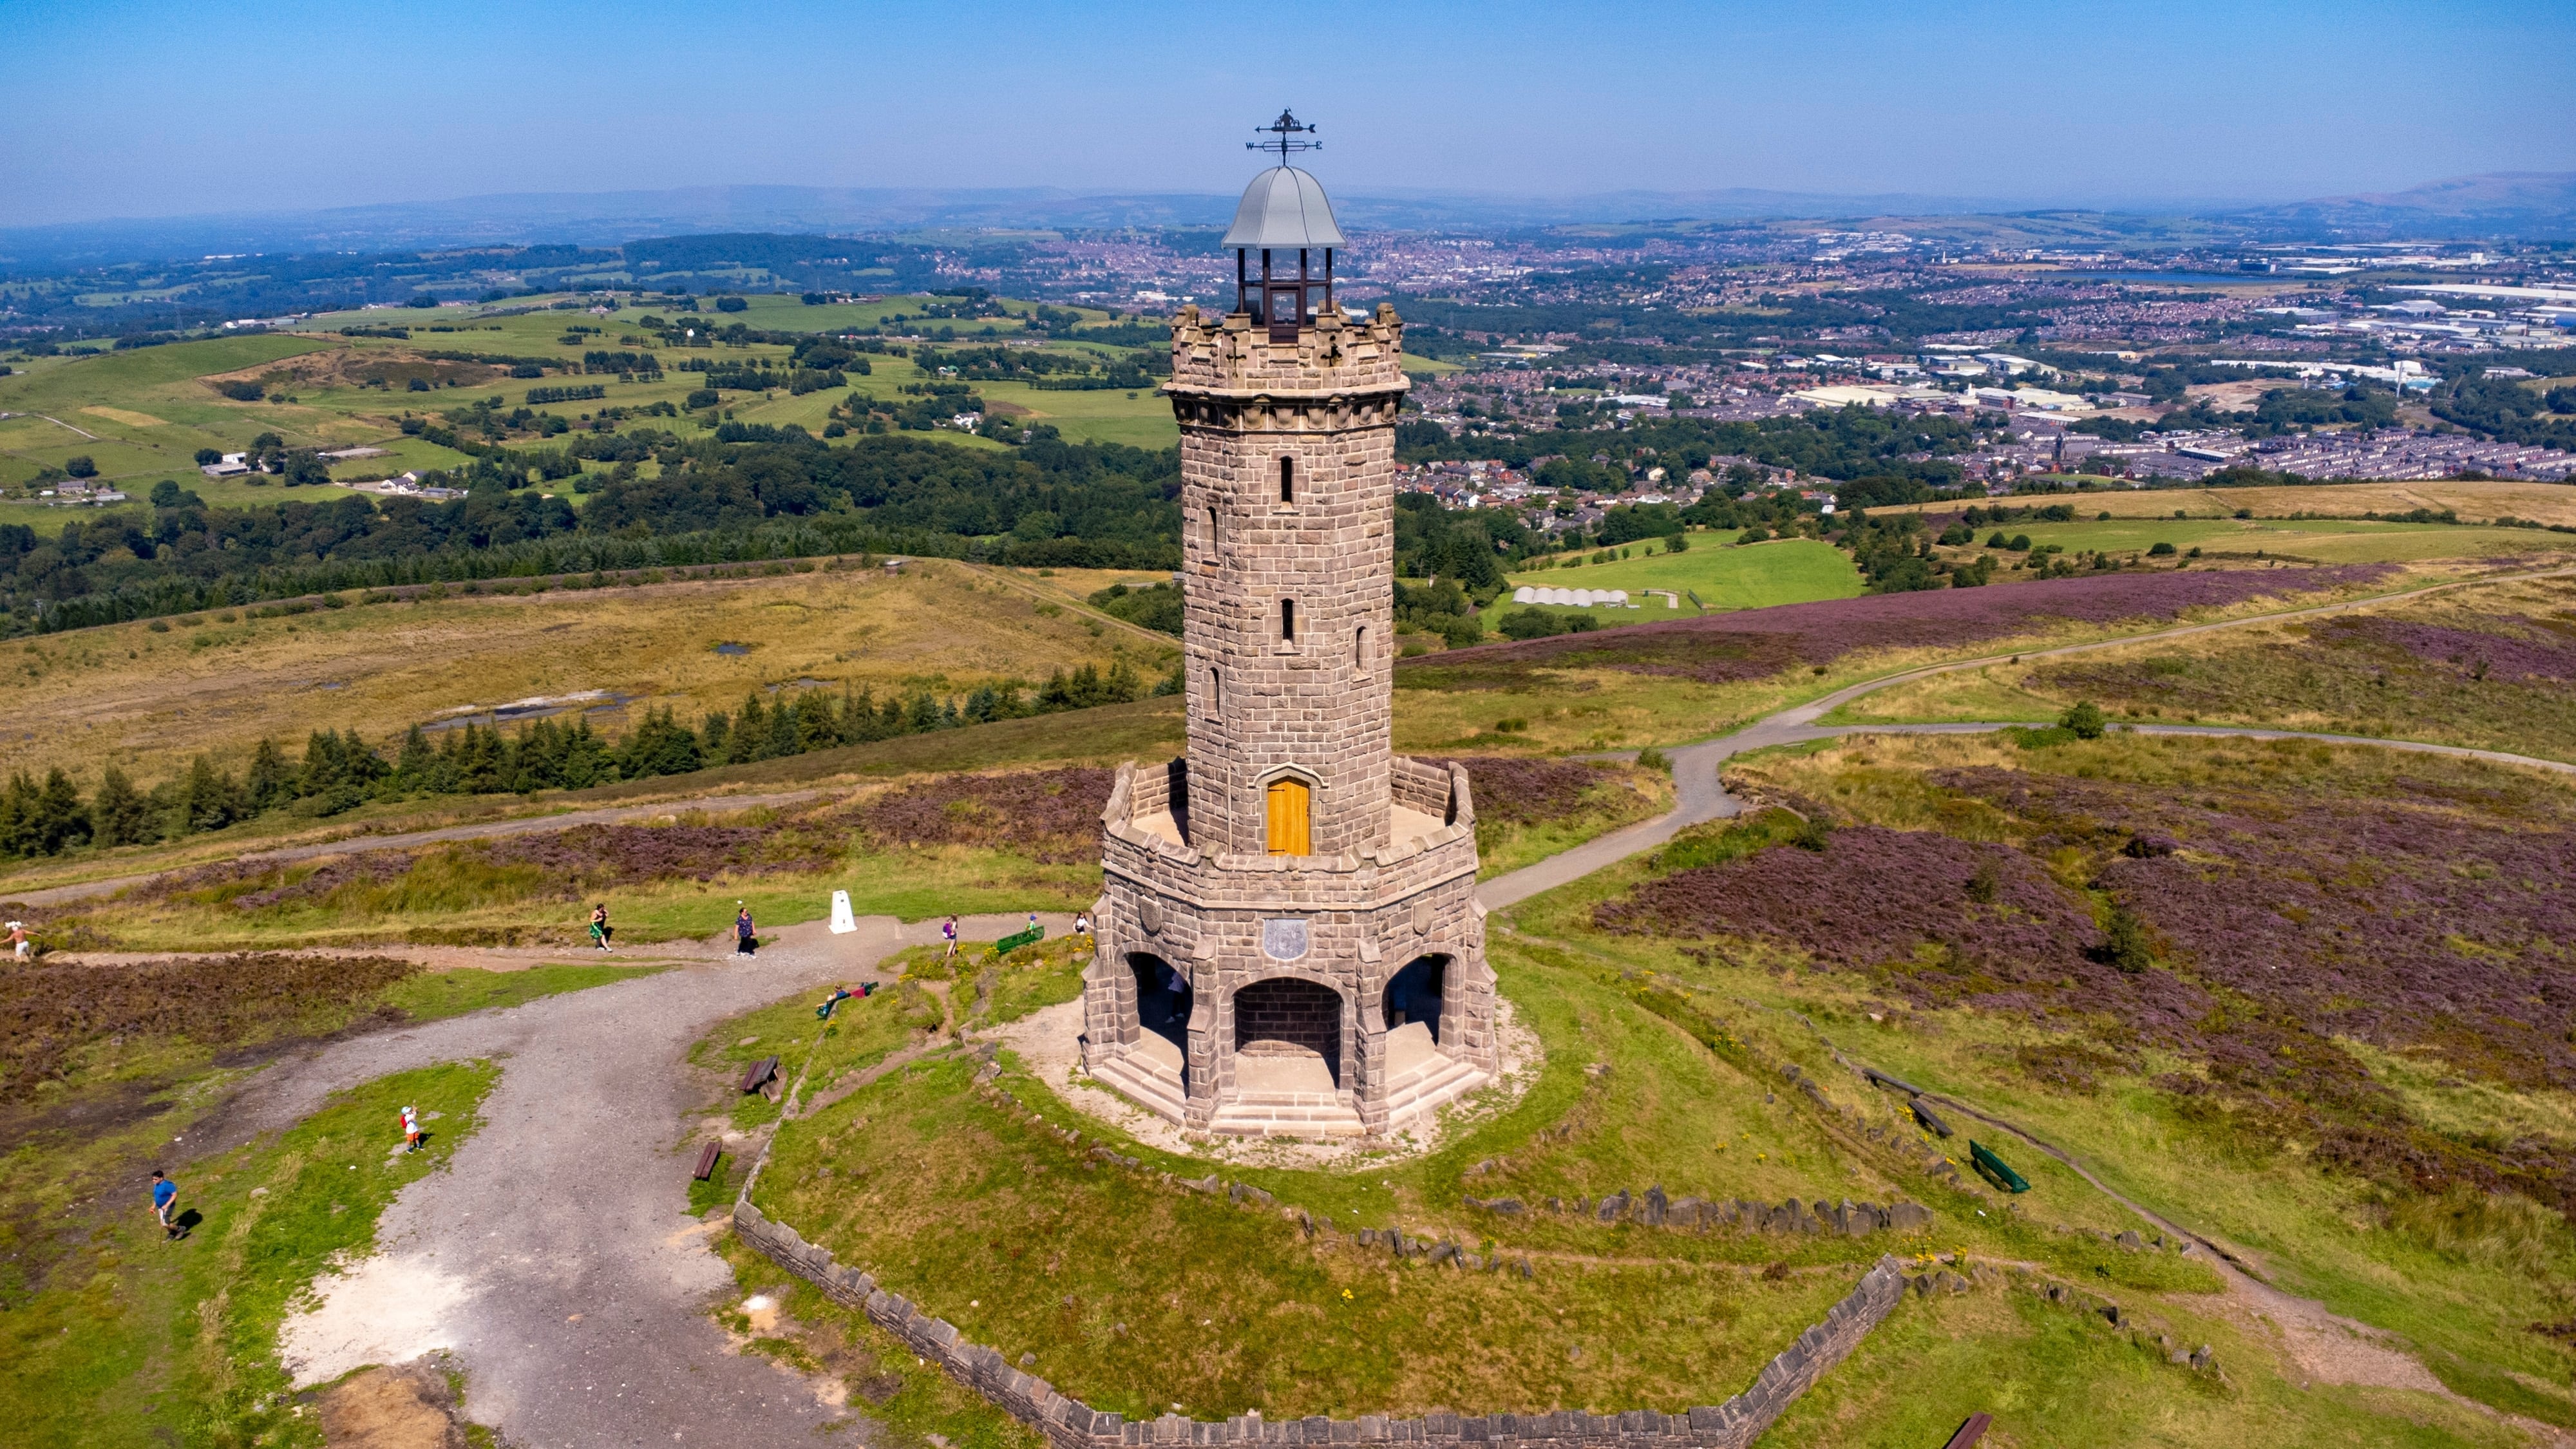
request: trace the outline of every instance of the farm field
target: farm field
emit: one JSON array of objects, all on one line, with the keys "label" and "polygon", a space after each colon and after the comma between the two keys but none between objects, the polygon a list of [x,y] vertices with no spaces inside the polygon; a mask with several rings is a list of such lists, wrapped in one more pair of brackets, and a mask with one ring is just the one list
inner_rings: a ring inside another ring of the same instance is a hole
[{"label": "farm field", "polygon": [[2016,666],[1995,666],[1902,684],[1854,702],[1832,718],[1852,723],[2051,719],[2081,698],[2119,717],[2147,723],[2227,723],[2427,741],[2576,761],[2576,579],[2505,580],[2319,620],[2298,621]]},{"label": "farm field", "polygon": [[[1746,546],[1727,545],[1722,534],[1687,534],[1691,547],[1680,555],[1662,551],[1660,540],[1628,545],[1637,555],[1615,562],[1528,570],[1508,576],[1513,586],[1627,590],[1644,611],[1577,610],[1547,605],[1553,612],[1587,612],[1606,623],[1652,622],[1669,614],[1662,601],[1635,597],[1644,589],[1691,590],[1713,612],[1857,596],[1864,586],[1848,555],[1817,539],[1791,539]],[[1685,616],[1697,613],[1685,597],[1681,611]],[[1569,554],[1568,559],[1588,558],[1588,554]]]},{"label": "farm field", "polygon": [[[505,369],[467,361],[427,359],[428,351],[462,351],[578,365],[585,350],[642,350],[649,344],[634,323],[652,309],[630,306],[614,313],[554,309],[541,297],[534,311],[495,317],[507,308],[388,309],[317,316],[298,331],[190,342],[83,357],[42,359],[0,381],[0,417],[0,489],[15,489],[76,456],[91,457],[102,481],[144,486],[168,476],[223,504],[294,497],[282,488],[201,479],[192,460],[198,448],[240,452],[263,430],[303,447],[381,446],[397,456],[336,464],[337,480],[389,476],[407,468],[454,467],[466,456],[401,434],[396,422],[406,412],[429,413],[493,395],[516,407],[531,388],[576,384],[606,389],[599,402],[541,404],[567,416],[604,407],[678,406],[702,379],[675,366],[656,381],[625,381],[613,376],[510,378]],[[1057,426],[1068,438],[1166,448],[1178,437],[1167,407],[1153,391],[1040,392],[1022,384],[991,383],[977,389],[1001,410]],[[808,332],[872,323],[901,312],[913,316],[933,298],[897,297],[866,305],[805,307],[795,297],[752,296],[744,313],[701,313],[705,325]],[[792,396],[731,392],[727,405],[739,421],[802,425],[819,435],[841,390]],[[870,375],[849,378],[859,394],[890,400],[924,376],[909,359],[873,353]],[[0,501],[0,519],[56,532],[66,518],[92,515],[13,498]],[[754,344],[660,350],[667,360],[785,358],[784,346]],[[214,381],[260,382],[273,395],[247,403],[220,395]],[[409,339],[340,336],[342,328],[409,328]],[[985,323],[925,323],[959,330],[958,345],[973,345]],[[690,433],[700,424],[684,417],[653,419],[654,426]],[[1098,354],[1116,350],[1076,341],[1047,343],[1051,348]],[[942,433],[968,446],[1001,446],[966,434]],[[414,378],[431,384],[428,392],[409,390]]]},{"label": "farm field", "polygon": [[[331,346],[319,339],[271,335],[196,342],[70,359],[51,359],[0,378],[0,413],[19,414],[0,421],[0,488],[18,489],[45,467],[61,468],[73,456],[90,456],[103,479],[197,478],[194,452],[203,447],[240,451],[263,425],[250,405],[232,403],[196,380],[203,375],[271,364]],[[0,503],[8,521],[24,521],[25,505]],[[65,510],[32,509],[59,518]]]},{"label": "farm field", "polygon": [[[2261,518],[2278,519],[2301,513],[2358,518],[2361,514],[2404,515],[2417,509],[2452,510],[2464,521],[2489,522],[2504,515],[2549,524],[2576,525],[2576,487],[2536,482],[2456,480],[2452,481],[2397,481],[2240,488],[2178,488],[2139,490],[2123,486],[2075,494],[2026,495],[1997,500],[2015,506],[2068,503],[2086,515],[2107,511],[2117,518],[2168,518],[2179,509],[2196,518],[2226,518],[2242,507]],[[1890,511],[1955,512],[1953,505],[1911,505]]]},{"label": "farm field", "polygon": [[2232,559],[2266,557],[2325,564],[2534,557],[2557,554],[2576,555],[2576,536],[2526,529],[2322,519],[2115,519],[2054,523],[2026,520],[1977,529],[1980,545],[1998,531],[2009,537],[2027,535],[2037,548],[2055,544],[2070,552],[2143,553],[2158,542]]},{"label": "farm field", "polygon": [[0,652],[16,704],[5,727],[13,769],[65,768],[89,783],[109,759],[144,783],[178,772],[198,752],[236,770],[263,736],[294,749],[312,730],[353,728],[382,748],[410,725],[478,718],[468,708],[599,691],[591,701],[563,699],[612,734],[622,734],[650,709],[671,708],[684,720],[738,707],[745,695],[826,685],[894,694],[962,694],[988,682],[1042,683],[1054,670],[1128,662],[1149,680],[1169,672],[1177,643],[1029,590],[1002,573],[934,560],[914,563],[904,576],[825,570],[759,578],[526,594],[474,593],[257,618],[232,609],[18,640]]}]

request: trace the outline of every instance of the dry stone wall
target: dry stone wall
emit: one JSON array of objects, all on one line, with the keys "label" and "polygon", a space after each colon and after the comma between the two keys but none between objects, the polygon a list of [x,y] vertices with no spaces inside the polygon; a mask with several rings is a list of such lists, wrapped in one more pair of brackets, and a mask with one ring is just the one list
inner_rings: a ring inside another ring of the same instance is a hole
[{"label": "dry stone wall", "polygon": [[1778,1204],[1742,1199],[1705,1200],[1694,1195],[1673,1199],[1659,1186],[1635,1196],[1624,1189],[1595,1201],[1587,1197],[1541,1199],[1534,1207],[1516,1198],[1483,1199],[1465,1196],[1464,1205],[1510,1218],[1533,1212],[1593,1219],[1604,1224],[1631,1222],[1647,1227],[1863,1236],[1876,1231],[1919,1232],[1932,1226],[1933,1212],[1919,1204],[1899,1200],[1885,1205],[1816,1199],[1812,1204],[1792,1198]]},{"label": "dry stone wall", "polygon": [[843,1306],[856,1310],[1016,1418],[1042,1431],[1057,1449],[1141,1449],[1145,1446],[1262,1446],[1495,1445],[1521,1449],[1746,1449],[1798,1398],[1853,1351],[1902,1300],[1909,1282],[1896,1258],[1883,1258],[1825,1316],[1767,1364],[1750,1387],[1725,1403],[1674,1414],[1642,1409],[1603,1416],[1575,1410],[1530,1414],[1322,1417],[1272,1421],[1253,1413],[1213,1422],[1172,1414],[1144,1422],[1093,1408],[1014,1366],[997,1350],[967,1341],[956,1327],[881,1287],[868,1272],[844,1266],[789,1226],[769,1219],[751,1203],[748,1183],[734,1210],[733,1227],[743,1241]]}]

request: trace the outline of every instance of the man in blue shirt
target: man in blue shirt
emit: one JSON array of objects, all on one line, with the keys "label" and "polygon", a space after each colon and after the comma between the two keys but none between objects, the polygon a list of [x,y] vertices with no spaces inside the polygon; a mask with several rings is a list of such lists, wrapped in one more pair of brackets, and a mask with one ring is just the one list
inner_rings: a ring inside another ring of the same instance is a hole
[{"label": "man in blue shirt", "polygon": [[174,1241],[181,1236],[181,1230],[175,1220],[174,1211],[178,1190],[175,1183],[166,1177],[164,1172],[156,1169],[152,1175],[151,1198],[154,1214],[165,1230],[165,1241]]}]

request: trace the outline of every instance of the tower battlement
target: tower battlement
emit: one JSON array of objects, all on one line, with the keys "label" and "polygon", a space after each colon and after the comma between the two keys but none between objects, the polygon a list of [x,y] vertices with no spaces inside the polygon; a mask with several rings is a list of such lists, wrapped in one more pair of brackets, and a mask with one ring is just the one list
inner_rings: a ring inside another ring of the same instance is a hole
[{"label": "tower battlement", "polygon": [[1277,341],[1245,311],[1211,318],[1193,304],[1184,307],[1172,322],[1173,376],[1166,388],[1179,407],[1184,400],[1247,401],[1265,395],[1291,394],[1383,398],[1389,408],[1409,385],[1400,366],[1402,324],[1391,305],[1382,303],[1374,313],[1353,317],[1338,306],[1322,308],[1292,341]]}]

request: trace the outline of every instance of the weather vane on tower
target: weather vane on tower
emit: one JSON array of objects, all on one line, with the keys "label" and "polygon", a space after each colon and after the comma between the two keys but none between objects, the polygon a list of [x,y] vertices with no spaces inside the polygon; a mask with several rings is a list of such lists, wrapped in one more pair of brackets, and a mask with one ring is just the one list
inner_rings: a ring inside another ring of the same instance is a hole
[{"label": "weather vane on tower", "polygon": [[1314,134],[1318,127],[1298,122],[1291,111],[1283,109],[1280,117],[1269,125],[1255,128],[1256,132],[1272,133],[1272,139],[1247,143],[1247,149],[1276,151],[1280,157],[1280,165],[1285,166],[1290,153],[1320,149],[1320,141],[1294,139],[1298,133]]}]

